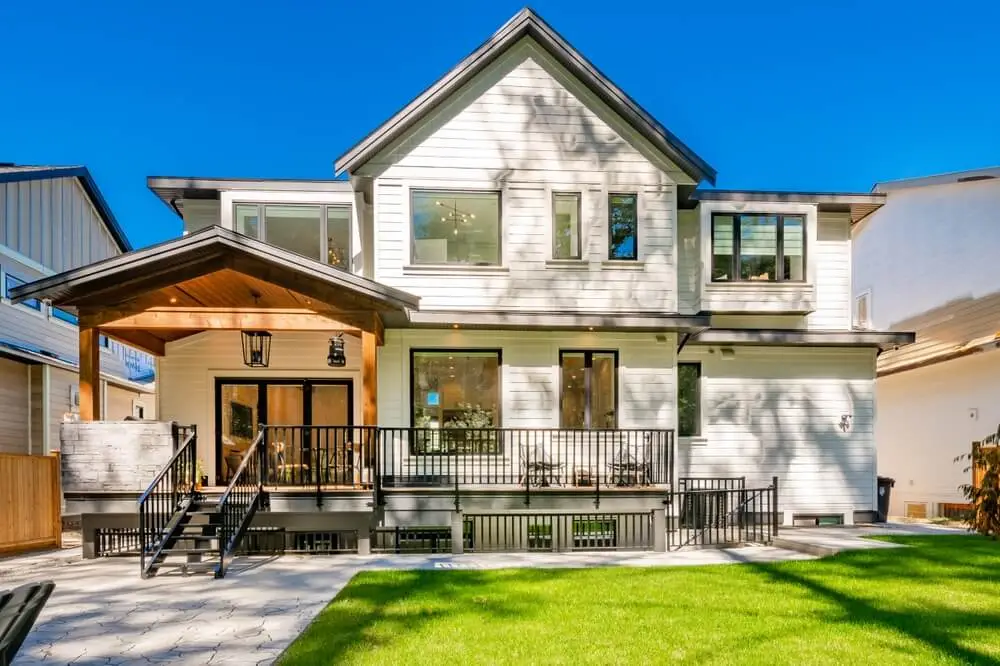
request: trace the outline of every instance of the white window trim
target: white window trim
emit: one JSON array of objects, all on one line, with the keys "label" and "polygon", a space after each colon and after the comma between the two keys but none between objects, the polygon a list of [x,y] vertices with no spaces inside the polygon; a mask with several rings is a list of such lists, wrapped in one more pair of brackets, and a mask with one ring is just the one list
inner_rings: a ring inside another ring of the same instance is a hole
[{"label": "white window trim", "polygon": [[[815,204],[798,204],[775,202],[705,202],[700,205],[700,237],[705,242],[701,242],[701,273],[703,286],[708,289],[718,288],[757,289],[765,290],[778,289],[800,289],[816,285],[818,208]],[[735,214],[756,213],[772,213],[782,215],[804,215],[806,223],[806,278],[804,282],[776,281],[741,281],[737,280],[717,282],[711,281],[712,251],[712,216],[716,213],[731,213]]]},{"label": "white window trim", "polygon": [[233,197],[228,207],[228,224],[221,225],[236,232],[236,207],[241,205],[258,206],[258,240],[270,243],[266,238],[266,219],[262,208],[269,205],[277,206],[281,205],[294,206],[317,206],[321,208],[320,227],[320,262],[329,265],[324,258],[324,253],[327,249],[326,242],[328,238],[328,224],[327,207],[344,207],[350,209],[349,230],[349,236],[347,270],[354,273],[355,259],[355,248],[358,247],[355,237],[355,231],[357,227],[355,209],[353,199],[330,201],[316,200],[316,196],[311,196],[307,199],[299,200],[272,200],[266,197],[262,199],[259,195],[264,193],[254,193],[254,197]]},{"label": "white window trim", "polygon": [[[588,210],[587,192],[578,184],[565,183],[559,184],[545,185],[545,198],[548,203],[547,210],[546,241],[548,245],[548,256],[546,263],[552,267],[580,265],[588,263],[588,250],[589,236],[586,221],[588,217]],[[578,229],[580,258],[558,258],[554,257],[555,245],[555,195],[575,195],[579,197],[578,221]]]},{"label": "white window trim", "polygon": [[[872,330],[872,289],[867,289],[855,295],[853,303],[851,320],[852,326],[864,330]],[[863,322],[857,321],[858,306],[861,299],[867,299],[867,320]]]},{"label": "white window trim", "polygon": [[[48,305],[43,301],[39,300],[40,308],[36,309],[22,303],[15,304],[6,296],[7,292],[7,279],[9,272],[2,266],[0,266],[0,302],[13,307],[18,307],[22,311],[29,313],[33,316],[36,316],[44,320],[48,318],[47,313]],[[12,276],[18,279],[24,279],[17,276]]]}]

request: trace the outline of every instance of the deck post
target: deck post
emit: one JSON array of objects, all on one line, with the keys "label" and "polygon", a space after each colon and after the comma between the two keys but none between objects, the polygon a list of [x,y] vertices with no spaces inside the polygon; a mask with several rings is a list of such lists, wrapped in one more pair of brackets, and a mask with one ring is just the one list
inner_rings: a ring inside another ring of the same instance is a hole
[{"label": "deck post", "polygon": [[100,358],[99,333],[98,329],[81,327],[79,331],[79,413],[81,421],[95,421],[100,420],[102,411],[101,400],[100,373]]},{"label": "deck post", "polygon": [[452,554],[458,555],[464,553],[464,521],[462,512],[458,510],[451,513],[451,532]]},{"label": "deck post", "polygon": [[377,351],[378,341],[375,333],[362,332],[362,375],[363,397],[363,424],[369,426],[378,426],[377,399],[377,388],[378,384],[377,369]]}]

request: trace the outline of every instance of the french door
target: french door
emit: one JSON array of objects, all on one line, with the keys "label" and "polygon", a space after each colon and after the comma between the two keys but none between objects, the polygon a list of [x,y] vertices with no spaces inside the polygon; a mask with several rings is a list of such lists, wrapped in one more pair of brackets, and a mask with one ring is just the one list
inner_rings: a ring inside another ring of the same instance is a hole
[{"label": "french door", "polygon": [[353,425],[353,387],[350,379],[319,380],[233,378],[216,380],[215,390],[216,432],[216,478],[218,484],[225,484],[238,467],[246,450],[257,436],[259,423],[277,426],[319,425],[342,426]]}]

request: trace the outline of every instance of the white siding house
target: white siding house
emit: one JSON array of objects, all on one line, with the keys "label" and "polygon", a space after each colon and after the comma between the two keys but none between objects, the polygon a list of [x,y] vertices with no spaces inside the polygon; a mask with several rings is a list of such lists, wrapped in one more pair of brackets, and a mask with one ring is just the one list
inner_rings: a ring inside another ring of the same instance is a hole
[{"label": "white siding house", "polygon": [[970,452],[971,442],[996,431],[1000,416],[995,395],[1000,388],[995,348],[1000,322],[1000,277],[996,277],[994,249],[1000,241],[996,215],[1000,201],[1000,169],[994,168],[877,184],[875,190],[888,194],[887,204],[861,224],[855,241],[853,274],[856,324],[868,328],[900,328],[916,331],[916,343],[883,353],[878,360],[876,441],[879,473],[896,479],[891,508],[892,514],[931,517],[949,512],[946,505],[966,502],[957,486],[971,481],[967,461],[956,462],[954,458]]},{"label": "white siding house", "polygon": [[[76,268],[132,250],[87,170],[82,167],[29,167],[6,164],[0,166],[0,358],[2,404],[9,407],[0,423],[0,452],[40,454],[59,449],[59,426],[65,415],[74,412],[77,389],[75,370],[79,353],[77,325],[73,314],[34,299],[14,306],[8,298],[9,290],[20,284]],[[101,350],[105,372],[100,389],[110,397],[104,417],[118,420],[142,411],[145,418],[153,418],[154,402],[151,385],[129,380],[142,373],[135,363],[137,352],[111,340]],[[146,366],[152,370],[152,358],[146,357]]]}]

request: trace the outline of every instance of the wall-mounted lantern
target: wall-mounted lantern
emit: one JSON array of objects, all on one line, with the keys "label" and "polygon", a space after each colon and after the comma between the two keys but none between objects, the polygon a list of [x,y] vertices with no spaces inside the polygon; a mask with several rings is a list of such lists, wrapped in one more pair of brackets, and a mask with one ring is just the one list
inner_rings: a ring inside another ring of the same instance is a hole
[{"label": "wall-mounted lantern", "polygon": [[266,331],[242,331],[242,343],[243,359],[246,366],[254,368],[265,368],[269,366],[269,362],[271,342],[271,334]]},{"label": "wall-mounted lantern", "polygon": [[345,344],[343,338],[343,333],[333,337],[329,340],[329,350],[327,360],[329,367],[344,367],[346,363]]}]

